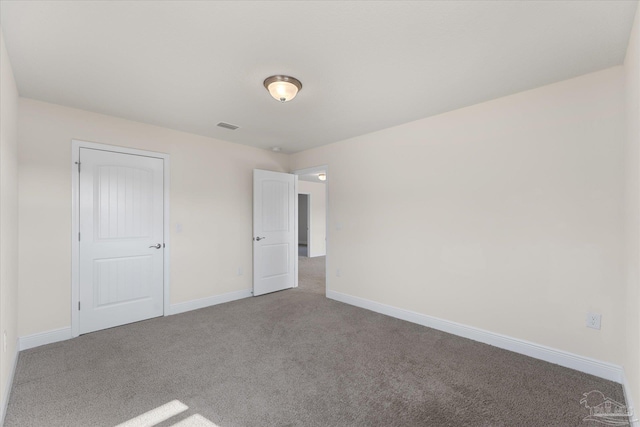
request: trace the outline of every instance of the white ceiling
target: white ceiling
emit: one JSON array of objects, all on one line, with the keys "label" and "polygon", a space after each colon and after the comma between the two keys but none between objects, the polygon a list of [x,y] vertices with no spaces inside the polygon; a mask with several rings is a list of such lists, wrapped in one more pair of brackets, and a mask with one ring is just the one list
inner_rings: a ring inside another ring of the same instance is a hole
[{"label": "white ceiling", "polygon": [[[278,146],[289,154],[617,65],[623,62],[637,1],[501,1],[359,2],[301,1],[296,2],[116,1],[0,1],[1,23],[21,96],[28,97],[263,148]],[[289,74],[301,80],[304,86],[296,99],[283,105],[272,99],[262,85],[263,79],[274,74]],[[221,121],[241,126],[235,132],[215,126]]]}]

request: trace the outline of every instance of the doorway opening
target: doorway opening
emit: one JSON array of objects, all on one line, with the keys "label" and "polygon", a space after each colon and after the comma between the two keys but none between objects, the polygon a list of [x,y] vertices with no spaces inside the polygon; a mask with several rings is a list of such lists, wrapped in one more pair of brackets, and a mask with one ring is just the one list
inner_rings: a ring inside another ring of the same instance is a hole
[{"label": "doorway opening", "polygon": [[298,195],[298,257],[309,257],[310,233],[310,203],[311,195],[306,193],[301,193],[299,190]]},{"label": "doorway opening", "polygon": [[298,240],[297,279],[298,287],[304,290],[326,295],[326,280],[327,236],[328,202],[328,169],[326,165],[317,167],[300,170],[294,172],[298,177],[297,193],[298,211]]}]

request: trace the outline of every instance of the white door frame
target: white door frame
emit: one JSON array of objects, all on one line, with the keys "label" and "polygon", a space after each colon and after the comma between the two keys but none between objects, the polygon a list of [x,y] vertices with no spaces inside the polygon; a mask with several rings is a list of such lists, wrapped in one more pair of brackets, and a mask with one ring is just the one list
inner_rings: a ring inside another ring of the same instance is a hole
[{"label": "white door frame", "polygon": [[162,159],[164,164],[164,213],[164,225],[163,230],[165,247],[164,251],[163,294],[163,310],[164,316],[169,315],[170,282],[170,230],[169,223],[170,167],[170,158],[169,154],[148,151],[77,140],[72,140],[71,176],[72,186],[72,227],[71,240],[72,244],[71,305],[71,329],[72,337],[79,337],[79,274],[80,270],[78,237],[79,233],[79,181],[78,164],[81,148],[85,148],[127,154],[143,156]]},{"label": "white door frame", "polygon": [[[292,173],[296,175],[304,175],[314,173],[318,173],[325,172],[328,178],[325,182],[325,198],[326,232],[326,243],[325,282],[325,296],[329,291],[328,271],[329,247],[330,230],[329,215],[329,184],[330,178],[328,165],[321,165],[318,166],[295,170]],[[298,256],[296,256],[294,264],[295,270],[295,286],[298,287],[298,277],[299,273],[298,264]],[[296,196],[295,201],[295,214],[296,222],[295,226],[296,234],[296,242],[298,239],[297,232],[298,226],[297,222],[298,210],[298,201]]]}]

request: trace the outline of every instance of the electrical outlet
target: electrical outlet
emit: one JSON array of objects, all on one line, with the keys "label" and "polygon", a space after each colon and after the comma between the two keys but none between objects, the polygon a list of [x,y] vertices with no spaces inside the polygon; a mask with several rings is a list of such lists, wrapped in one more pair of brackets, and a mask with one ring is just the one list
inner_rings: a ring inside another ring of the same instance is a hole
[{"label": "electrical outlet", "polygon": [[243,271],[243,267],[238,267],[237,274],[238,276],[242,276],[244,272]]},{"label": "electrical outlet", "polygon": [[586,322],[586,326],[589,328],[597,329],[601,329],[601,314],[593,313],[588,313],[587,315]]},{"label": "electrical outlet", "polygon": [[336,277],[341,277],[341,271],[339,267],[336,271]]}]

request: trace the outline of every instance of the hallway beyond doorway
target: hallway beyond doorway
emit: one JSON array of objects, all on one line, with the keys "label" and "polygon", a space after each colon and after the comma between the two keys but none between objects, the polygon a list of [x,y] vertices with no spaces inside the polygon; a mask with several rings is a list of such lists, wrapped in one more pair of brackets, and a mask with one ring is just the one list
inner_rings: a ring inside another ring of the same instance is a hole
[{"label": "hallway beyond doorway", "polygon": [[300,244],[298,246],[298,256],[301,257],[307,257],[309,256],[308,251],[308,245]]}]

